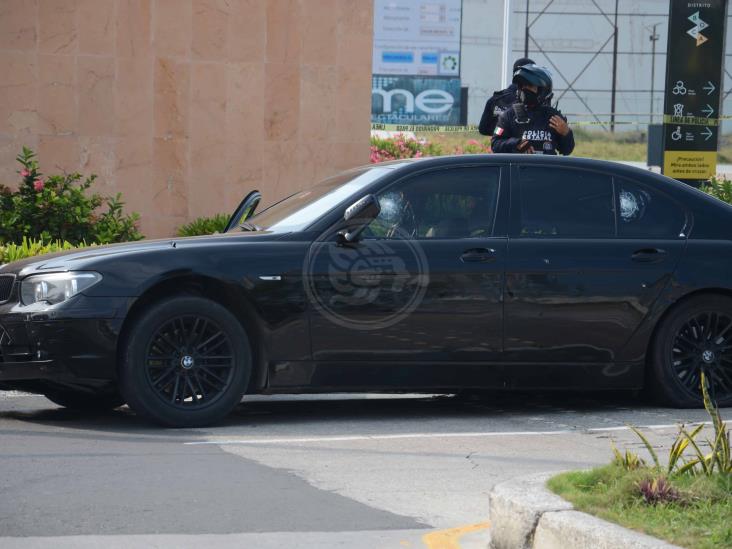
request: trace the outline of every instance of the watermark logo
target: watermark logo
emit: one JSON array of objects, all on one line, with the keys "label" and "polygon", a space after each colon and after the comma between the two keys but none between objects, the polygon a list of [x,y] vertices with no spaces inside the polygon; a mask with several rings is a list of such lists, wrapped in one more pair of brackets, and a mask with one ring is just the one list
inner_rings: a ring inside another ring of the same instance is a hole
[{"label": "watermark logo", "polygon": [[388,238],[366,239],[350,245],[338,245],[332,237],[320,239],[313,244],[303,269],[305,290],[311,304],[321,315],[337,325],[354,330],[379,330],[395,325],[411,314],[421,303],[425,295],[429,281],[427,259],[419,242],[398,229],[394,229]]}]

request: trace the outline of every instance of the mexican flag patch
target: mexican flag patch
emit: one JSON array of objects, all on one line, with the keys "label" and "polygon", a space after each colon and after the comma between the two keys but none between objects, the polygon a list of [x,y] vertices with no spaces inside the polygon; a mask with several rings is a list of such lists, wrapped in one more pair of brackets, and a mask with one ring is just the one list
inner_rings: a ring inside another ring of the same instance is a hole
[{"label": "mexican flag patch", "polygon": [[493,134],[500,137],[504,132],[504,128],[500,127],[496,127]]}]

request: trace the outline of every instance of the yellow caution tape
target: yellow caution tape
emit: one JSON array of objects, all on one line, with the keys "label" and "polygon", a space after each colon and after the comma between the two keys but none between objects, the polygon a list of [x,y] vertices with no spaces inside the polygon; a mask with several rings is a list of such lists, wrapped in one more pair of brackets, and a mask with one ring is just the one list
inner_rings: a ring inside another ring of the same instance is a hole
[{"label": "yellow caution tape", "polygon": [[[409,132],[432,133],[453,133],[478,132],[478,125],[454,126],[420,125],[407,125],[393,124],[371,123],[371,131]],[[575,122],[570,122],[570,126],[601,125],[606,126],[612,124],[609,122],[587,121],[579,121]],[[647,125],[645,122],[625,121],[617,121],[613,124],[618,125],[636,124]]]},{"label": "yellow caution tape", "polygon": [[706,126],[719,126],[719,119],[715,118],[710,118],[686,116],[680,116],[664,115],[663,120],[665,124],[691,125]]},{"label": "yellow caution tape", "polygon": [[[432,133],[455,133],[478,132],[478,125],[459,125],[451,126],[429,125],[391,124],[371,123],[371,131],[409,132]],[[668,115],[663,115],[663,122],[667,124],[691,125],[706,126],[718,126],[720,120],[728,120],[732,119],[732,115],[725,115],[717,118],[689,117],[688,116],[680,117]],[[647,126],[649,121],[594,121],[571,121],[569,126],[600,126],[621,125],[634,125]],[[623,116],[621,113],[617,116]]]},{"label": "yellow caution tape", "polygon": [[436,133],[463,132],[478,132],[478,125],[458,126],[417,125],[384,124],[378,123],[371,123],[371,131],[377,131],[416,132],[432,132]]}]

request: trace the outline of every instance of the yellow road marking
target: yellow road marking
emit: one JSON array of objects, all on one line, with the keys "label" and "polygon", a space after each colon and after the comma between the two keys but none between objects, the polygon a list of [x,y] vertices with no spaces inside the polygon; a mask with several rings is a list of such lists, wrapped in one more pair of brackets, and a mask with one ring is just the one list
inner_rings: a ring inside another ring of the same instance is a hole
[{"label": "yellow road marking", "polygon": [[490,528],[490,522],[485,522],[476,524],[460,527],[437,531],[424,535],[422,539],[425,545],[430,549],[461,549],[459,541],[462,536],[469,533]]}]

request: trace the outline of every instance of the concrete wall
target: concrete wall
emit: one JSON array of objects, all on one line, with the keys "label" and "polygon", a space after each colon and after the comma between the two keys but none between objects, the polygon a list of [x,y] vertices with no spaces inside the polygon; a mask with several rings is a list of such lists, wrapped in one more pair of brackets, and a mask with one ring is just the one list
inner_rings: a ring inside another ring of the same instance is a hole
[{"label": "concrete wall", "polygon": [[142,213],[142,230],[148,237],[173,235],[175,227],[198,216],[231,211],[249,189],[261,189],[267,204],[337,170],[368,162],[372,25],[372,2],[363,0],[0,0],[0,182],[13,185],[18,179],[14,157],[24,144],[38,151],[42,170],[47,173],[63,170],[99,174],[97,190],[105,194],[122,192],[129,209]]}]

